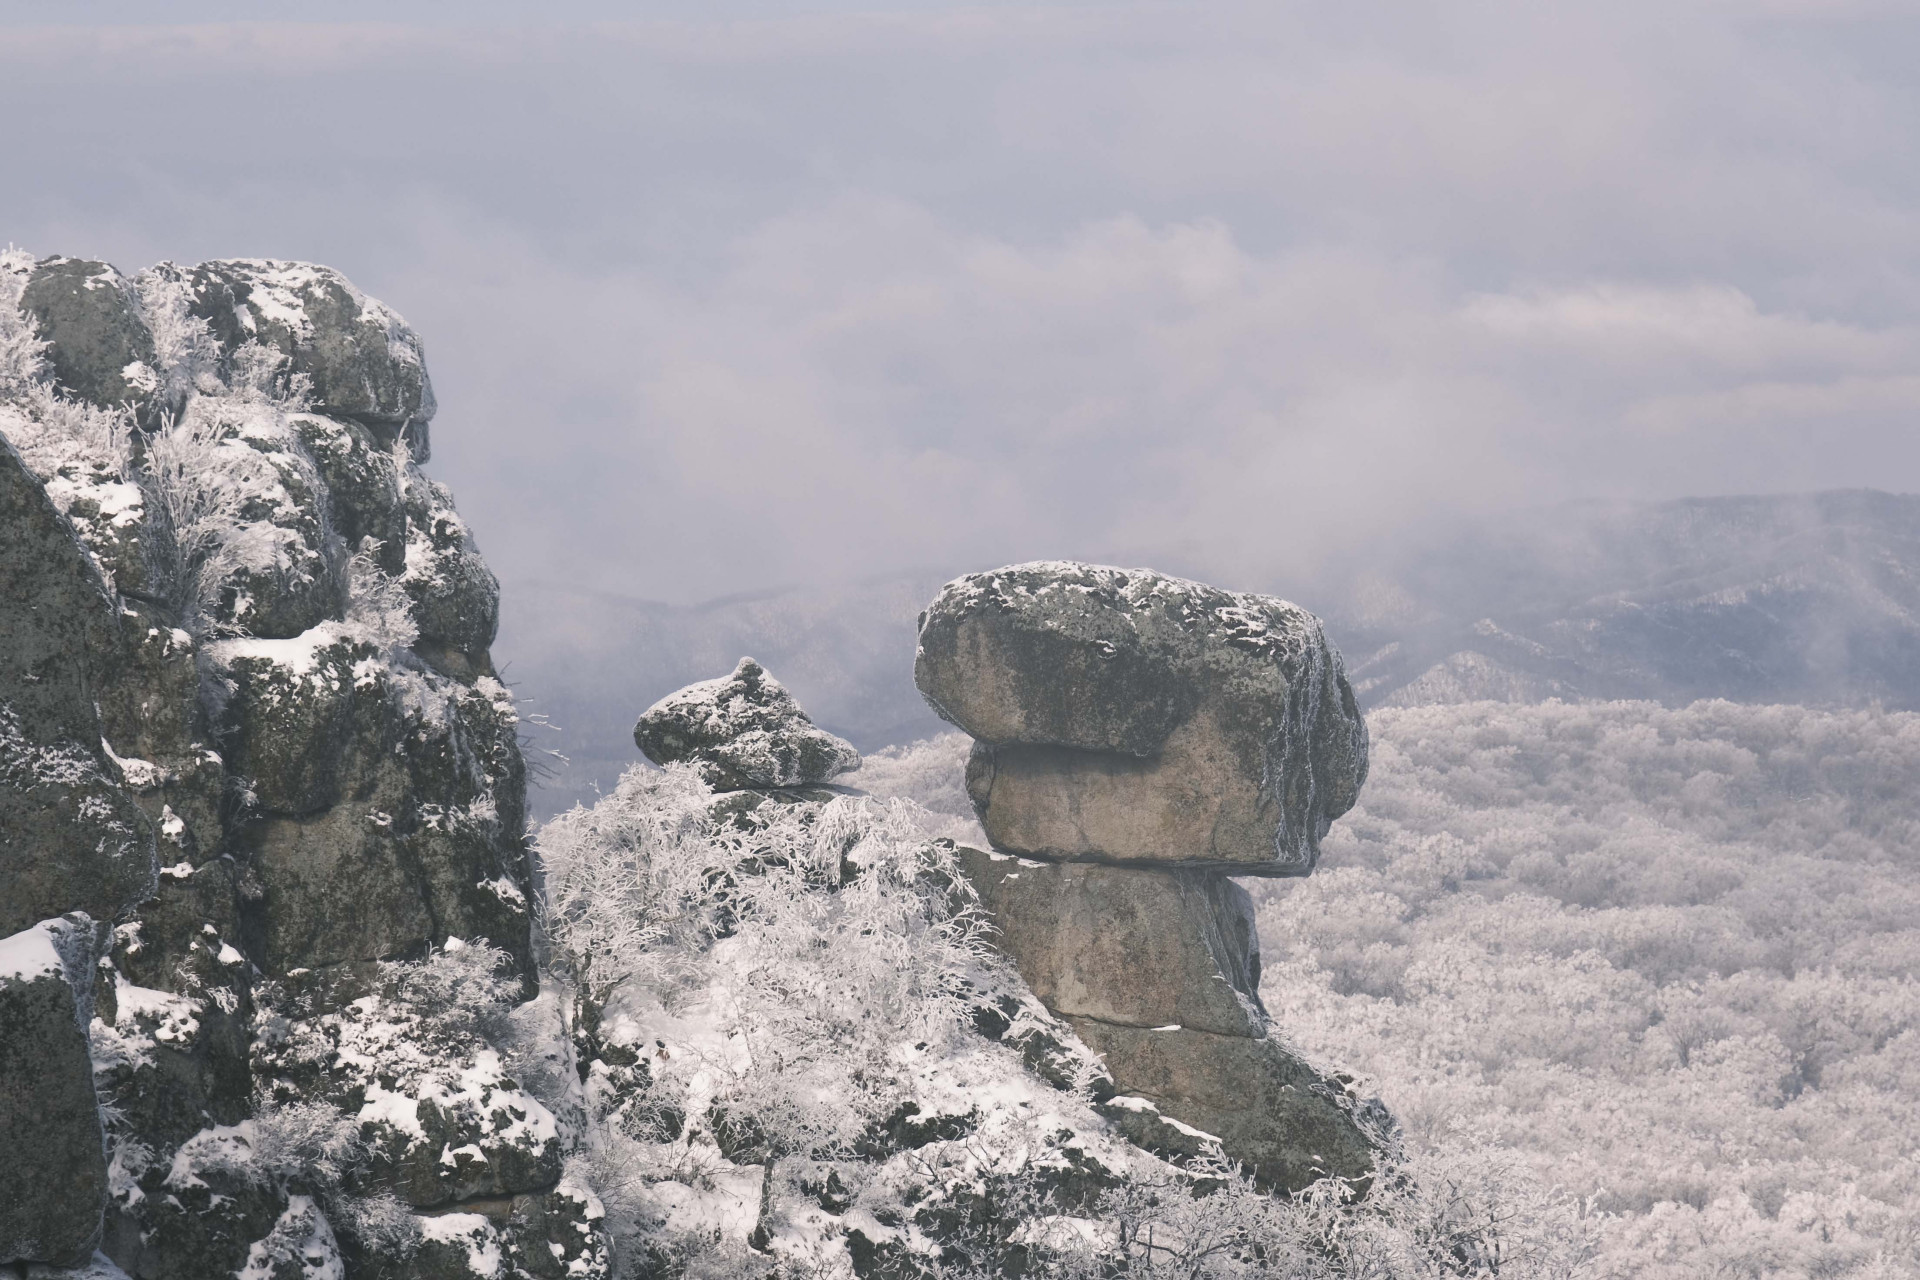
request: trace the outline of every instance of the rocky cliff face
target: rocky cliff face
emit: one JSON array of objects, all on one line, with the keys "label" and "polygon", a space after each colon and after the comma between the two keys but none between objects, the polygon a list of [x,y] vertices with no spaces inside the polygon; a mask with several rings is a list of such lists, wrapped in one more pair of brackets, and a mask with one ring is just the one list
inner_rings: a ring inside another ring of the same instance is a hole
[{"label": "rocky cliff face", "polygon": [[1146,571],[1047,561],[966,576],[947,585],[922,616],[915,679],[933,708],[975,737],[967,787],[995,852],[963,850],[960,859],[1024,980],[1105,1064],[1122,1096],[1108,1104],[1120,1126],[1147,1146],[1168,1149],[1210,1138],[1267,1184],[1297,1190],[1326,1175],[1361,1181],[1372,1169],[1385,1118],[1350,1093],[1346,1079],[1318,1072],[1279,1043],[1258,1000],[1259,952],[1250,900],[1226,875],[1307,875],[1331,821],[1352,806],[1366,777],[1367,735],[1339,660],[1312,616],[1280,599],[1236,594]]},{"label": "rocky cliff face", "polygon": [[[14,951],[64,912],[109,922],[79,967],[95,977],[68,1009],[91,1005],[91,1068],[106,1104],[107,1209],[91,1240],[47,1242],[0,1218],[0,1259],[69,1264],[94,1242],[135,1277],[462,1275],[509,1263],[530,1276],[595,1273],[593,1200],[564,1179],[555,1118],[515,1083],[485,1020],[533,992],[524,784],[513,699],[491,668],[498,590],[444,489],[421,472],[435,405],[418,338],[400,317],[327,268],[262,260],[160,266],[128,278],[104,262],[0,257],[0,934]],[[0,1132],[76,1087],[67,1066],[27,1076],[1,1070]],[[34,1015],[31,1051],[56,1062],[57,1011]],[[28,1178],[21,1194],[72,1208],[66,1180]]]}]

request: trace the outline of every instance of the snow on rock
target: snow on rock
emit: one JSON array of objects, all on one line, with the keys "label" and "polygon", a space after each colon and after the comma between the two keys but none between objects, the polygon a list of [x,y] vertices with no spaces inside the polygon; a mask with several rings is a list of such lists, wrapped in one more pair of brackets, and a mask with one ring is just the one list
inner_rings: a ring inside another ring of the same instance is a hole
[{"label": "snow on rock", "polygon": [[634,735],[636,744],[656,765],[690,760],[715,790],[804,786],[825,782],[860,765],[860,755],[850,744],[816,727],[789,692],[751,657],[743,657],[729,676],[690,685],[658,701],[639,718]]},{"label": "snow on rock", "polygon": [[152,890],[157,863],[151,825],[123,789],[102,751],[98,677],[87,653],[113,644],[118,618],[96,566],[18,453],[0,437],[0,531],[4,531],[6,554],[0,557],[0,932],[11,933],[34,921],[79,908],[108,919]]},{"label": "snow on rock", "polygon": [[294,1195],[268,1235],[251,1245],[245,1264],[236,1274],[237,1280],[345,1280],[345,1268],[331,1227],[310,1196]]},{"label": "snow on rock", "polygon": [[67,1266],[85,1262],[100,1242],[108,1179],[101,1118],[94,1091],[86,1035],[94,957],[104,940],[103,931],[83,914],[40,923],[0,941],[0,1154],[0,1262],[21,1261]]},{"label": "snow on rock", "polygon": [[305,379],[315,408],[366,423],[392,435],[416,424],[415,453],[423,462],[427,456],[424,429],[436,408],[419,337],[394,310],[362,293],[337,271],[313,264],[265,259],[235,259],[203,263],[191,271],[192,314],[206,321],[229,358],[249,344],[257,344],[277,356],[287,374]]}]

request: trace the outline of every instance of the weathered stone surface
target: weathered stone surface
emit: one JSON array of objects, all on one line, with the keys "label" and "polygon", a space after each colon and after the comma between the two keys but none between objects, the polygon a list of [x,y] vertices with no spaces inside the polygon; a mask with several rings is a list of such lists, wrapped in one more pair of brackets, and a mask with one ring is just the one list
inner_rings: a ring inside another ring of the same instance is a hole
[{"label": "weathered stone surface", "polygon": [[101,940],[91,919],[79,914],[41,923],[0,940],[0,1262],[29,1261],[69,1267],[87,1262],[100,1242],[108,1186],[103,1130],[94,1088],[87,1041],[93,962]]},{"label": "weathered stone surface", "polygon": [[266,812],[294,817],[317,813],[335,804],[340,796],[344,757],[355,726],[356,665],[375,659],[374,650],[324,625],[295,638],[283,640],[243,639],[217,642],[208,647],[212,664],[231,681],[222,746],[229,768],[247,781],[254,807]]},{"label": "weathered stone surface", "polygon": [[1146,1098],[1165,1115],[1218,1138],[1227,1156],[1246,1165],[1260,1183],[1294,1192],[1325,1175],[1361,1180],[1371,1175],[1378,1141],[1366,1126],[1385,1122],[1377,1107],[1355,1097],[1341,1078],[1322,1075],[1272,1037],[1223,1036],[1193,1029],[1151,1030],[1071,1017],[1067,1020],[1089,1049],[1102,1056],[1121,1092]]},{"label": "weathered stone surface", "polygon": [[417,459],[426,460],[425,425],[436,409],[418,335],[390,308],[364,295],[336,270],[310,264],[257,258],[204,262],[192,270],[193,313],[207,321],[229,355],[251,340],[281,355],[290,371],[308,378],[314,407],[331,415],[353,418],[379,428],[389,443],[403,428],[418,424]]},{"label": "weathered stone surface", "polygon": [[1303,874],[1311,870],[1328,824],[1353,804],[1366,772],[1366,733],[1338,657],[1312,615],[1276,598],[1228,592],[1152,572],[1037,561],[950,582],[923,616],[915,670],[918,685],[934,709],[980,741],[968,781],[984,826],[996,848],[1038,856],[1228,866],[1240,874]]},{"label": "weathered stone surface", "polygon": [[80,908],[108,920],[151,890],[156,872],[153,831],[102,751],[93,654],[113,643],[116,619],[103,582],[74,533],[10,444],[0,437],[0,933],[12,933],[35,921]]},{"label": "weathered stone surface", "polygon": [[320,635],[305,649],[292,642],[224,642],[214,648],[236,677],[230,758],[252,771],[259,812],[238,836],[260,888],[252,913],[258,958],[268,972],[409,954],[448,936],[487,938],[525,963],[530,957],[524,859],[524,770],[514,736],[515,716],[507,690],[487,676],[468,686],[426,671],[395,669],[358,643]]},{"label": "weathered stone surface", "polygon": [[[291,638],[342,614],[347,601],[348,549],[331,526],[326,489],[317,466],[276,412],[250,409],[236,434],[221,447],[229,451],[251,450],[247,499],[227,540],[228,553],[222,557],[217,581],[201,590],[214,596],[214,619],[224,629],[266,638]],[[189,417],[199,415],[204,402],[196,401],[188,408]]]},{"label": "weathered stone surface", "polygon": [[251,1113],[251,1079],[248,1060],[252,1010],[251,966],[237,944],[241,936],[234,866],[223,856],[194,868],[182,862],[164,869],[157,894],[137,908],[132,919],[117,926],[102,978],[92,1038],[97,1089],[117,1108],[126,1127],[157,1149],[171,1150],[208,1126],[238,1124]]},{"label": "weathered stone surface", "polygon": [[1259,948],[1251,899],[1237,884],[1211,872],[1035,862],[961,847],[956,854],[998,931],[996,944],[1010,956],[1036,997],[1054,1014],[1141,1028],[1180,1025],[1224,1035],[1264,1035],[1267,1020],[1258,998]]},{"label": "weathered stone surface", "polygon": [[170,1156],[145,1165],[116,1196],[107,1224],[104,1251],[135,1280],[200,1280],[237,1274],[245,1265],[255,1244],[267,1238],[289,1205],[288,1194],[252,1169],[245,1130],[222,1126],[202,1130]]},{"label": "weathered stone surface", "polygon": [[227,779],[223,759],[213,746],[214,737],[204,701],[196,642],[168,610],[145,601],[122,597],[118,641],[100,657],[102,676],[96,687],[104,746],[113,754],[128,791],[155,826],[162,864],[171,865],[184,860],[196,866],[221,852]]},{"label": "weathered stone surface", "polygon": [[52,1267],[45,1264],[28,1264],[24,1269],[23,1280],[131,1280],[105,1253],[97,1251],[90,1260],[75,1267]]},{"label": "weathered stone surface", "polygon": [[70,395],[101,406],[133,405],[144,417],[160,384],[152,334],[141,318],[137,300],[124,277],[109,263],[53,256],[37,263],[20,298],[20,309],[34,320],[42,338],[51,344],[45,354],[57,387]]},{"label": "weathered stone surface", "polygon": [[296,414],[288,422],[317,467],[327,491],[332,526],[351,552],[359,552],[366,543],[374,560],[385,572],[397,576],[406,570],[408,516],[402,501],[400,470],[390,449],[382,447],[366,427],[350,421],[340,421],[314,414]]},{"label": "weathered stone surface", "polygon": [[401,489],[407,524],[404,573],[400,582],[414,603],[414,617],[420,630],[415,649],[440,671],[466,681],[492,672],[489,650],[497,632],[499,589],[497,580],[485,564],[445,488],[415,472],[408,475]]},{"label": "weathered stone surface", "polygon": [[693,761],[705,781],[717,790],[804,786],[823,782],[858,767],[861,757],[851,745],[815,726],[790,693],[751,657],[743,657],[729,676],[690,685],[660,700],[640,717],[635,729],[635,744],[656,764]]}]

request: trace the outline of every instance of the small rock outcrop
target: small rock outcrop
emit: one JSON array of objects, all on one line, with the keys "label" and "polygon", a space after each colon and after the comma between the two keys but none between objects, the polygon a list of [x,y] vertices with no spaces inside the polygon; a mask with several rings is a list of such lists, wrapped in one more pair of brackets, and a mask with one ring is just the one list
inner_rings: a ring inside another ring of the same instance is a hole
[{"label": "small rock outcrop", "polygon": [[99,952],[100,932],[83,913],[40,923],[0,941],[0,1153],[0,1264],[17,1261],[71,1267],[90,1260],[100,1241],[108,1188],[104,1133],[94,1090],[88,1044],[94,962]]},{"label": "small rock outcrop", "polygon": [[[95,1248],[137,1280],[192,1280],[217,1274],[386,1276],[393,1240],[418,1240],[432,1219],[409,1216],[376,1241],[348,1200],[392,1195],[407,1212],[502,1206],[487,1247],[528,1261],[522,1274],[556,1274],[547,1234],[600,1240],[581,1197],[564,1190],[555,1118],[510,1075],[481,1025],[450,1022],[421,965],[503,1007],[534,993],[523,768],[513,697],[492,669],[499,590],[445,489],[421,472],[435,403],[417,334],[395,313],[328,268],[260,259],[157,266],[130,277],[99,261],[6,252],[0,258],[0,930],[0,952],[26,954],[38,923],[81,910],[104,924],[78,971],[92,981],[64,1050],[82,1064],[76,1094],[92,1145],[49,1133],[44,1142],[101,1175],[62,1194],[89,1228],[58,1233],[65,1263],[86,1263]],[[351,1178],[263,1164],[299,1131],[351,1135],[357,1161]],[[53,1054],[53,983],[0,983],[38,1022],[0,1028],[0,1054]],[[66,1123],[60,1099],[77,1077],[51,1060],[0,1064],[0,1091],[29,1080],[44,1123]],[[605,1275],[604,1249],[587,1249],[578,1275]],[[58,1187],[52,1155],[0,1171],[41,1170]],[[104,1170],[95,1088],[109,1105]]]},{"label": "small rock outcrop", "polygon": [[654,764],[692,762],[706,784],[718,791],[804,787],[822,784],[859,766],[861,757],[852,745],[816,726],[789,692],[755,660],[744,656],[728,676],[689,685],[663,698],[640,716],[634,732],[635,743]]},{"label": "small rock outcrop", "polygon": [[999,942],[1043,1004],[1103,1058],[1119,1091],[1112,1110],[1122,1128],[1150,1145],[1177,1148],[1198,1129],[1268,1185],[1295,1190],[1324,1175],[1366,1179],[1381,1139],[1375,1109],[1286,1049],[1272,1033],[1258,995],[1259,954],[1250,899],[1227,875],[1307,875],[1330,823],[1353,805],[1366,774],[1367,736],[1339,659],[1315,618],[1281,599],[1233,593],[1147,571],[1042,561],[969,576],[950,583],[922,616],[915,679],[934,710],[975,737],[967,787],[994,851],[962,850],[962,862],[999,930]]}]

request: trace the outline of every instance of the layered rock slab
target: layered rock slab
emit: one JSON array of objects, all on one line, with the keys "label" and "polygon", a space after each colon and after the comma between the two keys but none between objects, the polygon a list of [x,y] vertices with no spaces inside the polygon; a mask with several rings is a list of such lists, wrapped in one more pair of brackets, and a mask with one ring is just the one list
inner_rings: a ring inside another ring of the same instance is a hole
[{"label": "layered rock slab", "polygon": [[1232,867],[1237,874],[1298,875],[1311,871],[1329,823],[1352,806],[1366,774],[1367,735],[1339,656],[1312,615],[1277,598],[1230,592],[1153,572],[1065,562],[1034,562],[964,577],[948,584],[921,617],[915,681],[935,711],[977,739],[968,787],[994,847],[1039,857]]}]

